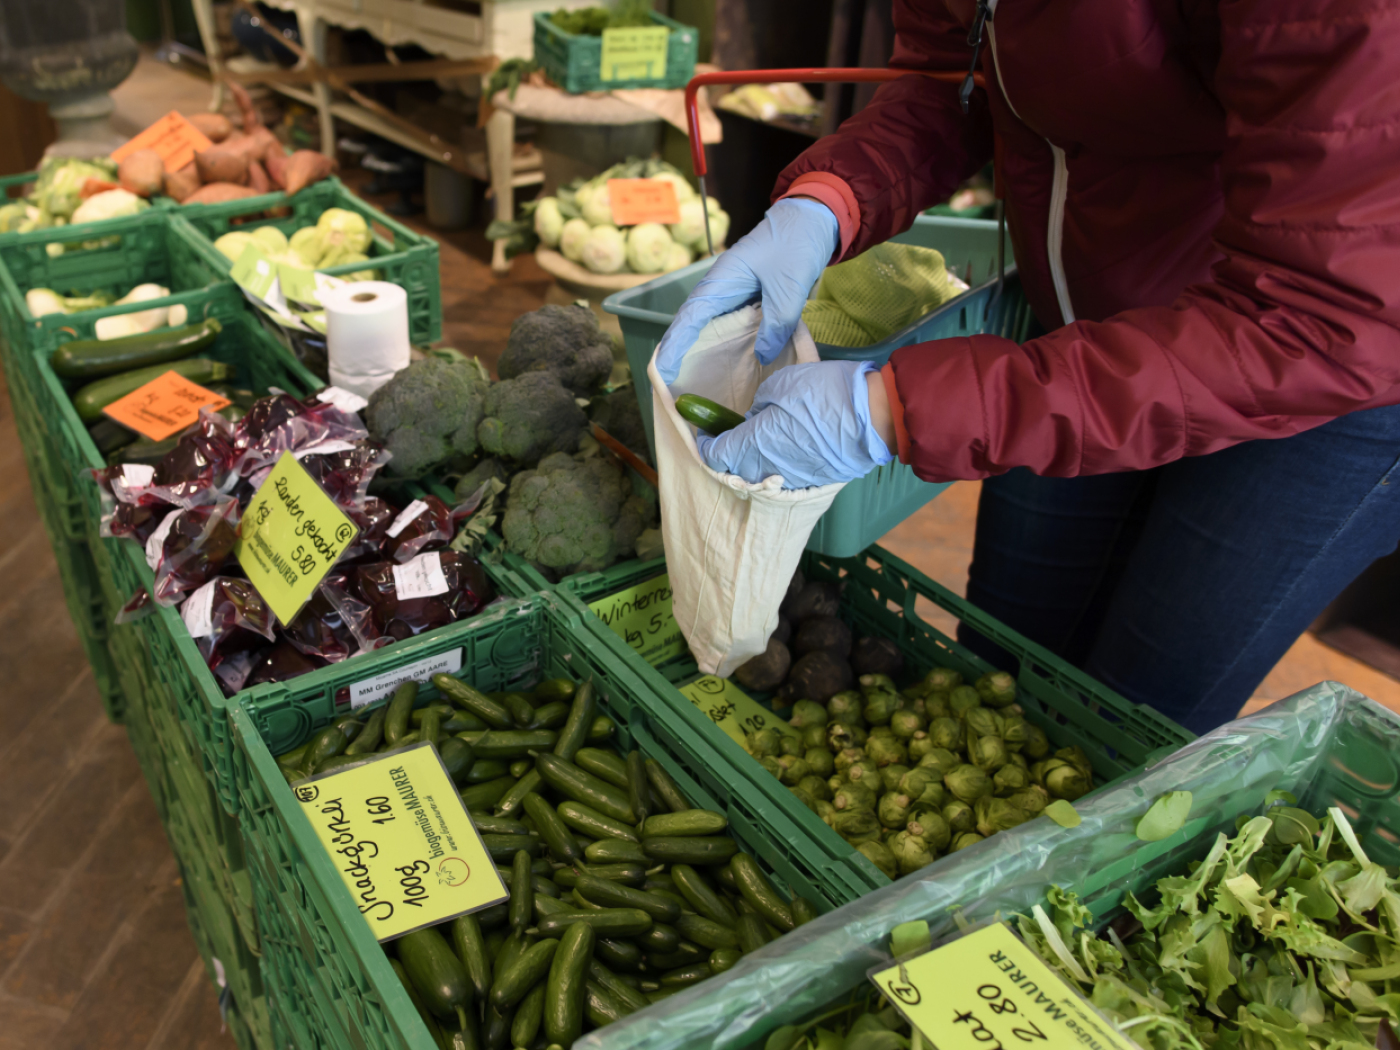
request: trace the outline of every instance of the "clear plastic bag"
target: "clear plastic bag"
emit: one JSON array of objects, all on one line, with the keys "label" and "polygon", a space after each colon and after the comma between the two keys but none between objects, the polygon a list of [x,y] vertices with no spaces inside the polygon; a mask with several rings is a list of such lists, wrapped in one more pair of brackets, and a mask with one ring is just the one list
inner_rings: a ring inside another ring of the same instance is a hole
[{"label": "clear plastic bag", "polygon": [[284,681],[309,673],[326,665],[326,661],[301,652],[287,640],[283,639],[261,654],[243,684],[243,688],[252,688],[258,685]]},{"label": "clear plastic bag", "polygon": [[200,587],[218,575],[230,557],[236,542],[240,511],[238,500],[224,496],[217,503],[172,511],[148,538],[146,545],[147,562],[155,574],[154,600],[163,605],[176,605],[185,594]]},{"label": "clear plastic bag", "polygon": [[[344,591],[346,576],[345,572],[331,572],[291,623],[281,631],[282,637],[304,655],[321,659],[327,663],[336,663],[348,659],[361,648],[355,632],[347,622],[341,606],[332,598],[331,591]],[[367,613],[369,608],[360,603]]]},{"label": "clear plastic bag", "polygon": [[396,640],[403,640],[476,613],[495,597],[495,591],[482,565],[472,556],[448,550],[419,555],[408,563],[380,562],[356,568],[354,579],[361,595],[371,608],[376,626],[382,634]]},{"label": "clear plastic bag", "polygon": [[430,549],[445,546],[453,537],[452,512],[438,497],[428,494],[425,498],[412,500],[387,528],[383,551],[386,558],[402,564]]},{"label": "clear plastic bag", "polygon": [[249,479],[273,465],[284,452],[298,453],[332,442],[353,445],[368,438],[368,431],[356,415],[342,410],[331,403],[317,400],[315,395],[303,402],[285,393],[275,393],[258,400],[234,428],[235,470],[242,478]]},{"label": "clear plastic bag", "polygon": [[360,507],[345,507],[346,513],[357,526],[359,530],[352,545],[345,550],[338,564],[343,565],[358,563],[368,560],[376,561],[385,559],[384,545],[387,539],[387,531],[399,514],[399,510],[381,498],[368,496]]},{"label": "clear plastic bag", "polygon": [[238,652],[258,650],[274,640],[275,617],[263,598],[248,580],[218,575],[193,591],[181,606],[181,616],[207,665],[214,669],[224,659]]}]

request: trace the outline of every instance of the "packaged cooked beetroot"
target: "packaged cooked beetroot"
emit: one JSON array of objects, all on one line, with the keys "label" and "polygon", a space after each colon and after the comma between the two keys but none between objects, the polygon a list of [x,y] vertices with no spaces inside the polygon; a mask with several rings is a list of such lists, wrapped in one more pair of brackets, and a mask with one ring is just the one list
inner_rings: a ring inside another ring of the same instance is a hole
[{"label": "packaged cooked beetroot", "polygon": [[359,529],[353,544],[344,551],[338,564],[345,565],[357,562],[384,560],[383,546],[387,540],[387,531],[399,514],[399,510],[380,497],[366,497],[361,506],[343,508]]},{"label": "packaged cooked beetroot", "polygon": [[406,563],[380,562],[356,568],[354,577],[361,595],[371,608],[376,626],[385,635],[396,640],[402,640],[474,614],[495,598],[495,591],[482,565],[471,555],[445,550],[419,555]]},{"label": "packaged cooked beetroot", "polygon": [[208,665],[216,666],[220,660],[238,652],[258,650],[275,641],[274,615],[262,597],[248,580],[218,575],[193,591],[180,607],[181,617]]},{"label": "packaged cooked beetroot", "polygon": [[249,478],[273,465],[283,452],[298,453],[333,442],[338,446],[348,447],[368,437],[368,432],[357,416],[338,407],[333,402],[318,400],[315,394],[304,402],[280,391],[257,401],[235,427],[234,445],[236,453],[235,468],[242,477]]},{"label": "packaged cooked beetroot", "polygon": [[367,652],[391,644],[395,639],[383,634],[377,624],[371,607],[360,594],[353,567],[342,564],[322,582],[318,590],[336,610],[340,620],[353,637],[358,651]]},{"label": "packaged cooked beetroot", "polygon": [[251,688],[261,684],[285,681],[313,671],[326,665],[326,661],[302,653],[287,640],[279,640],[271,649],[264,652],[255,663],[242,688]]},{"label": "packaged cooked beetroot", "polygon": [[149,538],[174,508],[169,503],[148,504],[117,502],[110,515],[104,516],[100,534],[110,537],[129,537],[144,546]]},{"label": "packaged cooked beetroot", "polygon": [[200,587],[218,575],[230,556],[236,542],[240,511],[237,499],[223,496],[217,503],[171,511],[146,540],[146,560],[155,573],[154,599],[162,605],[175,605],[187,593]]},{"label": "packaged cooked beetroot", "polygon": [[270,645],[258,650],[242,650],[217,659],[211,669],[226,696],[232,696],[242,690],[253,670],[271,650]]},{"label": "packaged cooked beetroot", "polygon": [[[317,451],[317,446],[307,453],[297,453],[298,461],[335,502],[344,508],[358,507],[365,502],[369,485],[379,470],[391,457],[387,451],[365,443],[346,447],[331,447],[326,451]],[[337,441],[326,445],[340,445]]]},{"label": "packaged cooked beetroot", "polygon": [[154,467],[150,486],[140,495],[182,506],[191,506],[211,502],[220,495],[234,463],[234,433],[232,424],[216,412],[202,408],[198,421],[181,434],[175,447]]},{"label": "packaged cooked beetroot", "polygon": [[156,606],[151,599],[150,594],[145,585],[140,585],[132,596],[118,611],[114,618],[114,624],[124,624],[139,621],[154,613]]},{"label": "packaged cooked beetroot", "polygon": [[[344,572],[334,571],[327,576],[292,622],[280,632],[283,638],[303,654],[321,659],[328,663],[341,662],[358,652],[361,646],[342,609],[342,604],[333,598],[332,592],[345,592],[347,576]],[[366,614],[369,608],[361,602],[360,605]]]},{"label": "packaged cooked beetroot", "polygon": [[386,533],[386,541],[383,548],[385,557],[400,564],[408,562],[419,554],[431,548],[445,546],[452,538],[452,512],[437,496],[427,495],[408,504],[389,526]]}]

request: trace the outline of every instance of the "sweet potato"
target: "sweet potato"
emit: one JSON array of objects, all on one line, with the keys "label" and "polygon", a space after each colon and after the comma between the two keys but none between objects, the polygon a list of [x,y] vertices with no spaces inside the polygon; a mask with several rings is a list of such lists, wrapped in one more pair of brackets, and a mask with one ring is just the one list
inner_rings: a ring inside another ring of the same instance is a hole
[{"label": "sweet potato", "polygon": [[249,173],[248,186],[257,194],[264,194],[272,191],[273,187],[266,171],[258,161],[254,160],[249,163]]},{"label": "sweet potato", "polygon": [[288,159],[285,174],[285,189],[288,195],[293,195],[306,186],[319,181],[330,175],[333,167],[332,158],[316,151],[308,150],[298,150]]},{"label": "sweet potato", "polygon": [[221,203],[251,197],[256,195],[255,191],[246,186],[223,182],[215,182],[204,185],[183,200],[183,204],[210,204]]},{"label": "sweet potato", "polygon": [[182,203],[192,194],[200,188],[201,182],[195,164],[193,161],[172,173],[167,173],[164,177],[164,189],[166,194],[178,203]]},{"label": "sweet potato", "polygon": [[80,189],[80,199],[86,200],[95,195],[114,189],[119,188],[117,184],[109,181],[88,176]]},{"label": "sweet potato", "polygon": [[120,162],[118,176],[121,187],[141,197],[150,197],[161,191],[165,175],[163,161],[156,151],[149,149],[144,149],[133,152]]},{"label": "sweet potato", "polygon": [[231,183],[239,185],[247,184],[249,177],[248,157],[237,149],[222,145],[195,153],[195,162],[201,181],[206,184],[215,183]]},{"label": "sweet potato", "polygon": [[255,128],[263,126],[263,122],[247,91],[239,84],[231,80],[226,82],[229,89],[242,116],[242,128],[245,133],[251,133]]},{"label": "sweet potato", "polygon": [[272,185],[278,189],[286,189],[286,170],[290,159],[279,149],[268,151],[263,160],[263,165]]},{"label": "sweet potato", "polygon": [[186,114],[185,118],[214,143],[220,143],[227,139],[233,131],[232,123],[220,113],[201,112],[192,114]]}]

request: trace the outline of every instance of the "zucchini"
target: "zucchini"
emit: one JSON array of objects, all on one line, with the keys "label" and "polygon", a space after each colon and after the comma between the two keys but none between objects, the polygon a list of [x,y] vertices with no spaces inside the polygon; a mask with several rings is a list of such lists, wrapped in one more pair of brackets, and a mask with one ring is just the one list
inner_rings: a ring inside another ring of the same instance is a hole
[{"label": "zucchini", "polygon": [[523,804],[526,811],[535,824],[541,837],[556,861],[569,866],[583,860],[584,852],[552,806],[535,792],[526,796]]},{"label": "zucchini", "polygon": [[647,819],[642,829],[643,837],[682,837],[718,835],[728,827],[727,817],[714,811],[699,809],[690,809],[685,811],[654,815]]},{"label": "zucchini", "polygon": [[672,879],[682,895],[699,915],[732,928],[738,922],[738,916],[726,900],[710,886],[703,876],[692,867],[685,864],[675,864],[671,870]]},{"label": "zucchini", "polygon": [[530,1047],[534,1042],[542,1024],[546,989],[546,982],[542,981],[536,984],[525,997],[516,1011],[510,1027],[511,1046],[521,1048]]},{"label": "zucchini", "polygon": [[693,394],[683,394],[674,401],[677,412],[686,420],[712,436],[717,436],[735,428],[744,422],[745,416],[706,398]]},{"label": "zucchini", "polygon": [[736,842],[727,836],[669,836],[665,837],[643,837],[642,847],[648,859],[660,863],[702,865],[722,864],[734,856],[739,851]]},{"label": "zucchini", "polygon": [[574,757],[573,762],[582,769],[624,791],[628,789],[628,773],[625,761],[609,751],[588,747],[581,747]]},{"label": "zucchini", "polygon": [[472,992],[465,969],[436,927],[429,927],[405,935],[396,941],[396,950],[405,971],[430,1011],[441,1020],[457,1020],[457,1028],[466,1028],[466,1007],[470,1005]]},{"label": "zucchini", "polygon": [[101,456],[105,458],[135,442],[138,436],[136,432],[125,427],[111,419],[103,417],[88,427],[89,435]]},{"label": "zucchini", "polygon": [[[541,753],[536,757],[536,767],[546,783],[568,799],[585,804],[615,819],[630,823],[636,823],[630,804],[622,792],[556,754]],[[591,691],[586,686],[580,695]]]},{"label": "zucchini", "polygon": [[174,371],[194,383],[204,385],[233,377],[235,371],[232,366],[203,358],[193,358],[162,365],[133,370],[93,381],[79,389],[73,396],[73,405],[80,419],[85,423],[92,423],[101,417],[105,407],[170,371]]},{"label": "zucchini", "polygon": [[676,928],[682,937],[712,950],[724,948],[738,948],[738,939],[732,929],[699,915],[682,914],[675,921]]},{"label": "zucchini", "polygon": [[743,899],[748,902],[762,918],[785,933],[796,928],[796,923],[792,911],[769,881],[751,855],[744,853],[737,853],[729,865],[733,873]]},{"label": "zucchini", "polygon": [[661,765],[655,759],[647,759],[645,764],[648,777],[652,788],[660,802],[673,812],[682,812],[691,808],[689,804],[677,786]]},{"label": "zucchini", "polygon": [[453,948],[462,963],[478,1000],[485,1003],[492,984],[492,962],[478,916],[473,914],[459,917],[453,920],[452,931]]},{"label": "zucchini", "polygon": [[[676,924],[681,915],[681,909],[672,901],[644,890],[629,887],[590,875],[581,875],[575,884],[574,893],[582,896],[593,903],[608,908],[637,908],[646,912],[657,922]],[[716,948],[721,945],[709,945]]]},{"label": "zucchini", "polygon": [[589,864],[607,864],[626,863],[645,864],[649,859],[639,842],[633,840],[615,839],[604,839],[591,843],[583,852]]},{"label": "zucchini", "polygon": [[640,842],[640,837],[631,826],[612,819],[581,803],[569,801],[560,804],[557,810],[559,818],[569,827],[585,835],[601,839],[609,838]]},{"label": "zucchini", "polygon": [[199,323],[147,332],[110,340],[80,339],[63,344],[51,354],[50,363],[55,373],[63,379],[89,381],[133,370],[181,360],[210,345],[223,328],[216,318],[210,317]]},{"label": "zucchini", "polygon": [[[546,977],[559,942],[552,939],[544,939],[530,945],[517,955],[508,959],[504,965],[498,960],[490,996],[490,1004],[498,1013],[506,1013],[522,1000],[534,986]],[[510,950],[512,938],[502,950],[503,955]]]},{"label": "zucchini", "polygon": [[454,704],[486,722],[490,728],[504,730],[514,728],[514,722],[508,710],[501,704],[488,698],[466,682],[443,673],[432,675],[432,684]]},{"label": "zucchini", "polygon": [[582,1034],[584,1007],[586,996],[586,970],[592,957],[596,935],[592,927],[584,923],[574,923],[564,931],[551,964],[544,1000],[544,1030],[551,1044],[568,1047]]},{"label": "zucchini", "polygon": [[573,695],[569,716],[559,733],[552,754],[571,763],[579,749],[592,735],[590,731],[595,720],[596,703],[593,684],[590,677]]},{"label": "zucchini", "polygon": [[561,937],[568,927],[577,923],[584,923],[592,927],[596,933],[602,936],[616,938],[634,937],[650,930],[653,924],[652,917],[640,909],[629,908],[557,913],[537,922],[536,930],[540,936],[547,939]]}]

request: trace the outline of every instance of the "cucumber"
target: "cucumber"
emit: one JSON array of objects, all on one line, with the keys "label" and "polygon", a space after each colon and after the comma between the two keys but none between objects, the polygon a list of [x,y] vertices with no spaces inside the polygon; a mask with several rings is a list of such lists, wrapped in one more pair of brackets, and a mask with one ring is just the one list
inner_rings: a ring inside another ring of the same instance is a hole
[{"label": "cucumber", "polygon": [[626,760],[627,784],[629,799],[639,827],[645,827],[651,808],[651,794],[645,769],[644,759],[638,750],[634,749],[629,752]]},{"label": "cucumber", "polygon": [[390,747],[395,747],[407,733],[411,712],[418,693],[418,683],[410,681],[402,684],[396,688],[388,705],[384,727],[384,741]]},{"label": "cucumber", "polygon": [[509,770],[511,776],[518,779],[534,768],[534,764],[532,760],[528,758],[521,758],[510,763]]},{"label": "cucumber", "polygon": [[675,864],[708,865],[723,864],[738,853],[737,842],[726,836],[671,836],[667,837],[643,837],[642,847],[648,859],[654,862]]},{"label": "cucumber", "polygon": [[679,949],[682,941],[678,931],[674,927],[664,923],[654,923],[652,929],[635,938],[638,946],[649,953],[672,953]]},{"label": "cucumber", "polygon": [[576,685],[573,680],[561,677],[542,681],[532,691],[534,700],[541,703],[558,701],[571,702],[577,690]]},{"label": "cucumber", "polygon": [[467,783],[466,776],[474,764],[471,747],[455,737],[449,737],[439,741],[438,750],[439,756],[449,777],[455,786],[459,788]]},{"label": "cucumber", "polygon": [[475,1015],[467,1014],[465,1028],[457,1030],[444,1030],[448,1050],[482,1050]]},{"label": "cucumber", "polygon": [[[547,975],[559,942],[552,939],[544,939],[530,945],[514,957],[507,959],[504,965],[498,959],[494,979],[489,998],[491,1006],[499,1013],[505,1013],[517,1005],[539,981]],[[501,953],[509,952],[511,943],[509,939]]]},{"label": "cucumber", "polygon": [[435,926],[404,935],[395,942],[397,953],[406,973],[431,1012],[440,1019],[457,1022],[457,1028],[466,1028],[466,1008],[470,1005],[472,992],[465,968]]},{"label": "cucumber", "polygon": [[644,965],[644,952],[629,940],[600,936],[595,943],[595,955],[598,960],[616,970],[631,972],[640,971]]},{"label": "cucumber", "polygon": [[609,751],[590,747],[579,748],[573,760],[574,764],[614,786],[626,791],[628,787],[628,775],[625,761]]},{"label": "cucumber", "polygon": [[[474,749],[473,753],[474,760],[466,772],[464,779],[467,784],[479,784],[500,778],[509,777],[509,764],[497,759],[479,758]],[[514,778],[509,778],[514,782]]]},{"label": "cucumber", "polygon": [[534,729],[557,729],[566,723],[570,708],[569,704],[563,701],[552,701],[534,710],[532,719],[527,728]]},{"label": "cucumber", "polygon": [[560,914],[575,914],[579,909],[570,902],[562,899],[546,898],[541,899],[538,895],[535,899],[535,912],[537,920],[541,920],[550,916]]},{"label": "cucumber", "polygon": [[546,982],[542,981],[534,986],[521,1002],[515,1014],[510,1027],[511,1046],[522,1048],[531,1046],[539,1033],[542,1022],[546,990]]},{"label": "cucumber", "polygon": [[561,863],[571,865],[583,860],[584,852],[552,806],[536,793],[526,795],[523,805],[527,813],[534,822],[542,839],[555,859]]},{"label": "cucumber", "polygon": [[820,913],[812,902],[801,896],[795,896],[790,903],[791,911],[796,925],[800,926],[817,918]]},{"label": "cucumber", "polygon": [[733,429],[744,422],[744,416],[728,408],[706,398],[693,394],[683,394],[674,401],[677,412],[686,420],[712,436],[717,436]]},{"label": "cucumber", "polygon": [[474,825],[479,831],[489,833],[502,834],[530,835],[531,831],[523,824],[517,820],[494,816],[482,810],[474,810],[468,814]]},{"label": "cucumber", "polygon": [[508,909],[506,903],[501,903],[486,908],[475,914],[483,931],[493,931],[505,926],[508,916]]},{"label": "cucumber", "polygon": [[534,719],[534,707],[524,695],[517,693],[510,693],[501,702],[506,708],[517,726],[529,727]]},{"label": "cucumber", "polygon": [[108,418],[103,417],[88,427],[88,432],[99,453],[104,459],[119,450],[125,448],[135,442],[138,436],[136,432],[125,427]]},{"label": "cucumber", "polygon": [[485,809],[496,805],[517,782],[507,775],[484,783],[471,785],[460,792],[463,803],[469,809]]},{"label": "cucumber", "polygon": [[408,976],[401,962],[397,959],[390,959],[390,964],[400,981],[437,1047],[446,1047],[445,1036],[437,1020],[429,1010]]},{"label": "cucumber", "polygon": [[690,966],[708,959],[710,951],[689,941],[681,940],[675,952],[667,953],[648,953],[647,958],[648,965],[655,970],[670,970],[681,967]]},{"label": "cucumber", "polygon": [[482,842],[494,861],[498,863],[511,863],[517,852],[523,852],[532,857],[538,854],[542,848],[540,841],[535,836],[499,835],[487,833],[481,835]]},{"label": "cucumber", "polygon": [[[627,798],[617,789],[556,754],[541,753],[536,757],[536,767],[546,783],[568,799],[585,804],[615,819],[630,823],[636,823]],[[592,691],[585,687],[579,695]]]},{"label": "cucumber", "polygon": [[574,892],[594,903],[609,908],[637,908],[648,913],[654,921],[675,924],[680,917],[682,911],[674,902],[646,891],[629,887],[590,875],[581,875],[575,884]]},{"label": "cucumber", "polygon": [[559,897],[561,893],[560,887],[551,880],[535,873],[532,877],[532,885],[534,893],[539,894],[543,894],[550,897]]},{"label": "cucumber", "polygon": [[592,980],[585,980],[585,991],[584,1013],[594,1028],[603,1027],[627,1016],[630,1011],[623,1008],[620,1002],[606,989]]},{"label": "cucumber", "polygon": [[594,722],[596,706],[593,684],[590,677],[573,695],[569,716],[559,734],[553,749],[553,754],[566,761],[572,761],[579,749],[591,735],[590,730]]},{"label": "cucumber", "polygon": [[546,938],[560,938],[568,927],[577,923],[584,923],[590,926],[601,936],[616,938],[633,937],[647,932],[653,925],[652,917],[640,909],[624,908],[554,914],[541,920],[536,925],[539,936]]},{"label": "cucumber", "polygon": [[485,1016],[481,1032],[481,1050],[510,1050],[510,1029],[513,1015],[508,1011],[503,1013],[489,1007],[485,1012]]},{"label": "cucumber", "polygon": [[583,923],[574,923],[564,931],[551,964],[544,1000],[544,1027],[546,1035],[552,1044],[568,1048],[582,1034],[587,966],[592,957],[596,935],[592,927]]},{"label": "cucumber", "polygon": [[732,929],[699,915],[682,914],[675,921],[676,928],[682,937],[712,950],[724,948],[732,949],[738,947],[738,939]]},{"label": "cucumber", "polygon": [[439,740],[442,719],[439,711],[430,708],[426,712],[420,724],[419,733],[419,739],[436,746]]},{"label": "cucumber", "polygon": [[689,804],[677,786],[661,765],[655,759],[647,759],[645,765],[649,781],[660,802],[673,812],[682,812],[691,808]]},{"label": "cucumber", "polygon": [[531,751],[546,751],[553,747],[558,734],[553,730],[498,730],[492,729],[485,732],[459,734],[459,738],[472,745],[475,753],[478,757],[492,759],[514,759],[524,757]]},{"label": "cucumber", "polygon": [[72,401],[79,418],[85,423],[91,423],[100,418],[105,407],[170,371],[174,371],[194,383],[204,385],[233,377],[235,371],[232,366],[204,358],[193,358],[167,364],[138,369],[90,382],[73,395]]},{"label": "cucumber", "polygon": [[569,827],[585,835],[600,839],[610,838],[635,842],[640,842],[640,837],[632,827],[602,814],[588,806],[581,803],[569,801],[560,804],[557,810],[560,819]]},{"label": "cucumber", "polygon": [[464,968],[478,1000],[485,1003],[490,990],[492,981],[492,965],[485,938],[477,915],[465,915],[452,920],[452,940],[454,949]]},{"label": "cucumber", "polygon": [[687,987],[705,980],[714,975],[707,962],[699,962],[679,968],[670,970],[661,976],[661,984],[663,988],[678,988]]},{"label": "cucumber", "polygon": [[211,317],[199,323],[173,328],[166,328],[110,340],[80,339],[63,344],[51,354],[50,363],[55,373],[63,379],[87,381],[183,359],[210,345],[222,330],[221,322]]},{"label": "cucumber", "polygon": [[514,727],[514,722],[508,710],[501,704],[490,699],[467,683],[446,674],[439,673],[433,675],[431,679],[433,685],[454,704],[486,722],[488,726],[494,729],[506,730]]},{"label": "cucumber", "polygon": [[728,826],[727,818],[722,814],[713,811],[700,809],[691,809],[683,811],[656,815],[648,818],[642,830],[643,837],[707,836],[721,834]]},{"label": "cucumber", "polygon": [[495,801],[497,815],[513,817],[519,813],[522,807],[524,798],[530,793],[537,790],[544,783],[540,774],[536,768],[528,772],[517,780],[504,794]]},{"label": "cucumber", "polygon": [[368,757],[342,754],[327,758],[319,763],[314,771],[316,774],[327,773],[364,760]]},{"label": "cucumber", "polygon": [[[511,928],[521,933],[530,925],[534,909],[533,902],[534,896],[531,869],[531,854],[523,849],[519,849],[512,859],[509,902],[509,923]],[[517,836],[510,836],[518,841],[526,841]]]},{"label": "cucumber", "polygon": [[450,715],[445,717],[442,727],[442,733],[453,735],[469,731],[480,731],[488,728],[484,722],[474,716],[462,711],[454,711]]},{"label": "cucumber", "polygon": [[338,726],[331,725],[323,728],[312,738],[303,759],[302,770],[305,775],[311,775],[325,760],[340,755],[345,749],[348,742]]},{"label": "cucumber", "polygon": [[628,863],[645,864],[649,859],[639,842],[621,839],[604,839],[590,844],[583,852],[589,864],[601,864]]},{"label": "cucumber", "polygon": [[576,887],[570,891],[569,898],[571,902],[577,906],[580,911],[601,911],[606,910],[603,905],[595,903],[587,898],[578,893]]},{"label": "cucumber", "polygon": [[736,965],[744,953],[737,949],[718,949],[711,953],[708,961],[712,974],[718,974],[724,972]]},{"label": "cucumber", "polygon": [[586,873],[604,879],[628,885],[640,886],[647,880],[646,869],[642,863],[632,862],[590,864],[560,868],[553,873],[553,880],[562,887],[573,888],[578,878]]},{"label": "cucumber", "polygon": [[346,746],[345,753],[355,755],[373,753],[383,739],[383,730],[386,718],[386,708],[379,708],[372,713],[363,728],[351,742]]},{"label": "cucumber", "polygon": [[762,918],[785,933],[796,928],[796,923],[791,910],[769,881],[751,855],[739,852],[732,859],[730,867],[742,896]]},{"label": "cucumber", "polygon": [[646,1008],[648,1004],[643,995],[595,958],[588,966],[588,979],[609,992],[628,1013]]},{"label": "cucumber", "polygon": [[156,442],[141,438],[119,449],[108,457],[110,463],[125,463],[157,466],[177,445],[179,439],[177,435]]},{"label": "cucumber", "polygon": [[444,722],[453,714],[453,710],[449,704],[441,703],[434,703],[413,710],[410,715],[410,724],[415,727],[419,726],[430,711],[436,711]]},{"label": "cucumber", "polygon": [[678,890],[698,914],[710,920],[732,928],[738,922],[738,915],[725,899],[715,891],[699,872],[689,865],[676,863],[671,870],[671,876]]},{"label": "cucumber", "polygon": [[613,738],[616,732],[616,723],[609,717],[600,715],[595,717],[586,735],[585,742],[594,745],[606,744]]}]

